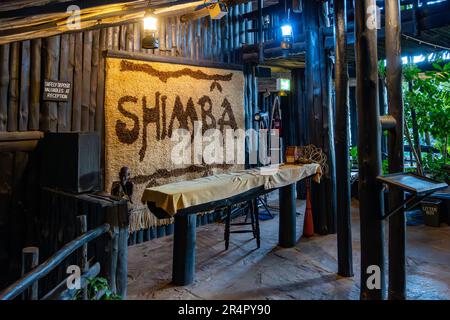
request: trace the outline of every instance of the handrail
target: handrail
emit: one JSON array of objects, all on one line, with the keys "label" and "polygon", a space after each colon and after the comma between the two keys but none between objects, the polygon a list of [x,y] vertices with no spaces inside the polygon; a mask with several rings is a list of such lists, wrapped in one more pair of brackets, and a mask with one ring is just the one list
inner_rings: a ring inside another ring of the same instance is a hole
[{"label": "handrail", "polygon": [[0,293],[0,300],[8,300],[13,299],[26,290],[28,287],[48,274],[71,254],[85,244],[97,238],[110,230],[110,225],[106,223],[94,229],[89,231],[78,237],[65,245],[58,251],[44,262],[23,276],[23,277],[12,284]]}]

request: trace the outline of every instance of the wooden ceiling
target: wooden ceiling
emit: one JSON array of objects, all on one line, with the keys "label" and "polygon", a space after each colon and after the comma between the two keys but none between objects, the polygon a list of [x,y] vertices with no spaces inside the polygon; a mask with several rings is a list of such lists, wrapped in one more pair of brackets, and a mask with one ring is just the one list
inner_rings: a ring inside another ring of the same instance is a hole
[{"label": "wooden ceiling", "polygon": [[[170,0],[57,0],[1,0],[0,5],[0,45],[10,42],[50,36],[67,32],[73,32],[85,29],[89,29],[120,24],[127,22],[134,22],[143,18],[146,9],[153,8],[155,14],[162,16],[187,14],[193,12],[197,6],[205,1]],[[72,4],[81,8],[80,15],[80,23],[79,28],[74,29],[70,23],[73,19],[72,12],[67,10]],[[230,0],[225,2],[231,4],[248,2],[243,0]]]}]

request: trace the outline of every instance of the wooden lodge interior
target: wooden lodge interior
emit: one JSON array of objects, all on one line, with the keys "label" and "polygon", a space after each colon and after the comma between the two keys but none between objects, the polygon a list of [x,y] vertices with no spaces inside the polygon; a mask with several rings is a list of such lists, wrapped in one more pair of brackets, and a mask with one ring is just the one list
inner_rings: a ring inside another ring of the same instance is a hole
[{"label": "wooden lodge interior", "polygon": [[[450,0],[198,0],[5,0],[0,2],[0,300],[198,299],[323,300],[450,300],[450,229],[449,148],[421,146],[422,133],[408,126],[410,117],[422,116],[406,103],[405,91],[414,87],[403,75],[408,63],[415,63],[423,76],[450,59]],[[199,162],[175,164],[173,143],[179,129],[187,131],[189,143],[210,128],[225,136],[226,129],[243,130],[242,151],[243,163],[207,162],[204,152]],[[443,162],[444,178],[440,180],[421,168],[420,152],[434,151]],[[65,286],[71,265],[81,271],[81,289]],[[94,280],[103,281],[104,290],[93,296],[87,288]],[[438,70],[449,78],[450,64]],[[448,79],[440,90],[450,92]],[[264,173],[269,166],[276,171]],[[198,131],[195,122],[204,125]]]}]

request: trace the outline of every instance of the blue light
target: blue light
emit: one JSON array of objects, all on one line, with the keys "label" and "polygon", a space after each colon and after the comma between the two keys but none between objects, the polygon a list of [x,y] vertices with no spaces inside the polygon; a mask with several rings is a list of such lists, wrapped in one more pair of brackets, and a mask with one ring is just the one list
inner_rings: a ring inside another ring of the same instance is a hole
[{"label": "blue light", "polygon": [[292,26],[289,24],[285,24],[281,26],[282,35],[283,37],[287,37],[292,36],[293,31],[292,30]]}]

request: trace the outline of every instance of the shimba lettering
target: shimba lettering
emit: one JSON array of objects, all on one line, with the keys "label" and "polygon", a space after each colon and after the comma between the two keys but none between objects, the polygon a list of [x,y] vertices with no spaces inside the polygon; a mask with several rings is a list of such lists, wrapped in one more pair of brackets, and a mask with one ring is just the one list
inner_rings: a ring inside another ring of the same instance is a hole
[{"label": "shimba lettering", "polygon": [[[154,104],[150,106],[150,102],[145,95],[140,99],[129,95],[121,97],[118,101],[117,107],[122,116],[132,121],[133,125],[129,126],[121,119],[117,119],[115,127],[115,131],[119,141],[125,144],[134,144],[138,139],[142,128],[142,146],[139,152],[140,162],[144,160],[148,144],[148,125],[155,125],[155,140],[170,139],[175,129],[183,129],[190,130],[193,137],[194,131],[194,121],[201,121],[203,133],[209,129],[219,128],[222,133],[227,127],[236,130],[238,127],[231,105],[227,98],[223,99],[220,106],[223,109],[220,117],[216,119],[212,112],[214,107],[211,98],[204,94],[197,102],[191,97],[186,101],[182,101],[179,95],[175,97],[174,103],[170,117],[167,111],[167,96],[156,91],[154,99]],[[142,108],[142,119],[133,111],[137,108]]]}]

